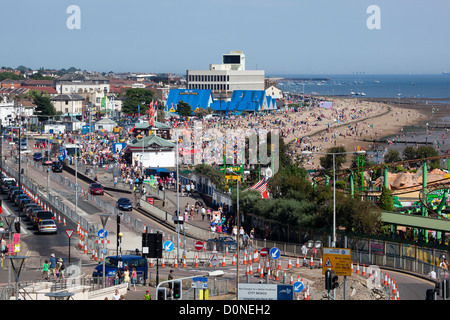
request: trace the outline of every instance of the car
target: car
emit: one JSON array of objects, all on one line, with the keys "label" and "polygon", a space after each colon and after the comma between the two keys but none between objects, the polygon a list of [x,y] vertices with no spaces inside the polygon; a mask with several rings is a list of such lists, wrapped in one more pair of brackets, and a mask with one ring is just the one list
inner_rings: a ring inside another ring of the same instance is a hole
[{"label": "car", "polygon": [[50,219],[44,219],[40,221],[37,228],[38,228],[38,232],[41,234],[46,233],[52,233],[57,234],[57,226],[54,220]]},{"label": "car", "polygon": [[212,250],[214,247],[214,243],[216,246],[216,250],[219,251],[225,252],[227,244],[230,251],[235,251],[236,249],[237,241],[236,243],[235,239],[230,236],[225,236],[223,237],[219,237],[212,239],[208,239],[207,242],[207,249]]},{"label": "car", "polygon": [[14,201],[14,205],[18,207],[20,202],[25,199],[27,199],[31,201],[30,197],[25,193],[24,194],[20,194],[15,197]]},{"label": "car", "polygon": [[42,211],[42,208],[40,207],[32,207],[27,210],[26,215],[31,224],[33,224],[33,222],[34,218],[37,213],[37,212]]},{"label": "car", "polygon": [[44,166],[48,166],[52,165],[53,161],[48,157],[44,157],[43,159],[42,157],[42,165]]},{"label": "car", "polygon": [[130,199],[126,198],[119,198],[117,201],[117,205],[118,209],[123,210],[127,210],[131,211],[132,209],[132,203]]},{"label": "car", "polygon": [[104,194],[104,190],[103,186],[99,183],[91,183],[89,187],[89,193],[93,195],[95,194],[98,195],[102,195]]},{"label": "car", "polygon": [[40,221],[42,220],[49,219],[53,219],[54,217],[53,213],[49,211],[46,211],[42,210],[37,212],[36,213],[33,217],[32,222],[33,226],[37,228]]},{"label": "car", "polygon": [[26,213],[25,214],[25,218],[28,220],[29,219],[28,212],[31,208],[40,208],[39,205],[33,202],[31,202],[24,204],[22,207],[22,212]]},{"label": "car", "polygon": [[33,160],[36,161],[41,161],[43,157],[42,153],[41,152],[37,152],[33,154]]},{"label": "car", "polygon": [[13,192],[9,200],[14,203],[15,203],[15,200],[18,195],[25,194],[24,192],[18,189],[14,191]]},{"label": "car", "polygon": [[10,187],[15,186],[17,184],[15,179],[13,178],[3,178],[2,181],[2,193],[4,194],[8,193]]},{"label": "car", "polygon": [[12,194],[16,191],[20,189],[19,188],[18,186],[12,186],[9,188],[8,195],[8,199],[11,199]]},{"label": "car", "polygon": [[62,172],[63,166],[61,162],[59,161],[53,161],[52,166],[52,171],[55,172]]},{"label": "car", "polygon": [[26,205],[29,204],[34,203],[32,199],[29,197],[25,198],[22,198],[18,203],[18,208],[19,212],[23,212]]}]

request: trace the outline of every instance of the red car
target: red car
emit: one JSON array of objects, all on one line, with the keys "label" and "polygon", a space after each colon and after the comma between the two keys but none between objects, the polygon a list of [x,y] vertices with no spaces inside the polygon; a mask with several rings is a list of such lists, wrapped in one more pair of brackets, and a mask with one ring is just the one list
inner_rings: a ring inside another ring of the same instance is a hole
[{"label": "red car", "polygon": [[92,183],[91,185],[90,183],[89,190],[90,194],[95,195],[103,195],[104,193],[104,189],[102,185],[98,183]]}]

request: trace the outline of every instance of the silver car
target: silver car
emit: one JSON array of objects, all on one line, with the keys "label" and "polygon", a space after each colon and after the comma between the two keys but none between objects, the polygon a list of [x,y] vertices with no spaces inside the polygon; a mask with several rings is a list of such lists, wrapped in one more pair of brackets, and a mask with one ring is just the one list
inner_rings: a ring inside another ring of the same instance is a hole
[{"label": "silver car", "polygon": [[38,231],[40,234],[43,233],[57,233],[57,226],[54,220],[50,219],[44,219],[40,221],[38,225]]}]

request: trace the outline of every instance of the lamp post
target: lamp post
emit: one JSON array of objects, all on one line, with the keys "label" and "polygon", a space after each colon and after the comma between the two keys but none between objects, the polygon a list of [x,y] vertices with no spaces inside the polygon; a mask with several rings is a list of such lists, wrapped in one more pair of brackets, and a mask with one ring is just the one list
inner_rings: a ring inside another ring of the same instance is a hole
[{"label": "lamp post", "polygon": [[239,177],[241,176],[236,173],[230,168],[229,167],[226,171],[236,176],[237,186],[237,211],[236,216],[237,234],[236,238],[237,236],[236,243],[237,241],[236,250],[237,259],[236,270],[236,300],[238,300],[238,294],[239,274],[239,254],[240,250],[239,249],[240,243],[239,239],[240,225],[240,221],[239,214],[240,216],[239,209]]},{"label": "lamp post", "polygon": [[332,155],[333,163],[333,235],[331,247],[335,248],[336,246],[336,187],[335,182],[336,178],[335,174],[336,168],[335,159],[336,155],[353,154],[363,154],[367,153],[363,150],[359,150],[361,151],[351,152],[346,152],[330,153],[326,153],[307,151],[302,151],[302,154],[305,155],[317,154],[326,155]]}]

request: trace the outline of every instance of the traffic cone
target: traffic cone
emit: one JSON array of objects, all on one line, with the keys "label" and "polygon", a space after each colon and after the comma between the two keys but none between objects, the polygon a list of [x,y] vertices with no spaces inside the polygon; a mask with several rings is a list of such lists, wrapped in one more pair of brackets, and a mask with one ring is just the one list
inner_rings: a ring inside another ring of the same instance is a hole
[{"label": "traffic cone", "polygon": [[208,266],[209,267],[211,268],[212,267],[211,260],[210,258]]},{"label": "traffic cone", "polygon": [[261,264],[259,261],[258,264],[257,273],[260,273],[261,269]]},{"label": "traffic cone", "polygon": [[228,244],[226,246],[225,254],[228,255],[229,255]]},{"label": "traffic cone", "polygon": [[58,213],[58,223],[61,223],[60,213],[59,215]]},{"label": "traffic cone", "polygon": [[243,263],[245,266],[247,263],[247,254],[245,250],[244,254],[244,258]]},{"label": "traffic cone", "polygon": [[178,264],[176,255],[175,254],[174,261],[174,268],[178,268]]},{"label": "traffic cone", "polygon": [[194,267],[198,267],[199,266],[198,261],[198,256],[196,255]]},{"label": "traffic cone", "polygon": [[63,219],[63,226],[66,226],[66,221],[64,216]]},{"label": "traffic cone", "polygon": [[252,275],[253,275],[253,270],[252,263],[250,263],[248,264],[249,270],[249,274]]},{"label": "traffic cone", "polygon": [[310,265],[310,269],[313,269],[313,255],[311,255]]},{"label": "traffic cone", "polygon": [[165,267],[165,263],[164,254],[162,257],[161,267]]},{"label": "traffic cone", "polygon": [[279,271],[277,268],[275,276],[275,280],[278,281],[279,279]]},{"label": "traffic cone", "polygon": [[305,299],[303,300],[310,300],[309,284],[308,282],[307,282],[305,294]]},{"label": "traffic cone", "polygon": [[290,278],[290,284],[293,285],[294,283],[293,277],[293,273],[291,271]]},{"label": "traffic cone", "polygon": [[359,263],[358,261],[357,263],[356,274],[359,275],[360,274]]},{"label": "traffic cone", "polygon": [[319,264],[319,268],[322,268],[323,267],[322,258],[323,257],[320,257]]},{"label": "traffic cone", "polygon": [[299,268],[300,267],[300,263],[299,258],[297,255],[296,264],[296,268]]},{"label": "traffic cone", "polygon": [[388,284],[388,277],[386,273],[385,275],[384,282],[384,286],[387,286]]},{"label": "traffic cone", "polygon": [[351,260],[351,273],[353,273],[354,272],[353,263]]},{"label": "traffic cone", "polygon": [[84,247],[84,254],[87,254],[87,245],[85,242]]},{"label": "traffic cone", "polygon": [[366,276],[365,265],[364,263],[363,266],[362,276]]},{"label": "traffic cone", "polygon": [[277,270],[281,270],[282,269],[281,264],[281,258],[279,258],[278,261],[278,265]]},{"label": "traffic cone", "polygon": [[237,255],[233,254],[232,263],[233,266],[237,265],[236,264],[236,256]]},{"label": "traffic cone", "polygon": [[222,263],[222,267],[225,267],[226,266],[225,259],[225,255],[224,253]]},{"label": "traffic cone", "polygon": [[291,259],[291,257],[289,257],[288,264],[287,268],[290,269],[292,268]]},{"label": "traffic cone", "polygon": [[264,272],[262,267],[260,270],[260,277],[261,279],[264,278]]},{"label": "traffic cone", "polygon": [[77,229],[76,233],[79,234],[80,232],[80,223],[78,220]]},{"label": "traffic cone", "polygon": [[153,258],[150,258],[149,266],[152,267],[154,267],[154,263]]}]

